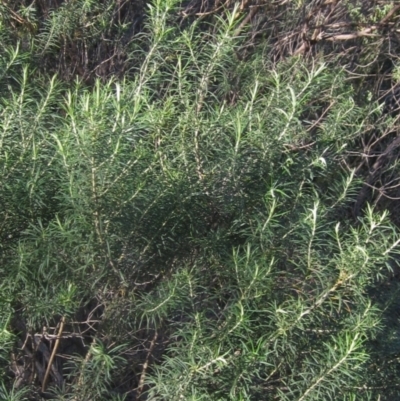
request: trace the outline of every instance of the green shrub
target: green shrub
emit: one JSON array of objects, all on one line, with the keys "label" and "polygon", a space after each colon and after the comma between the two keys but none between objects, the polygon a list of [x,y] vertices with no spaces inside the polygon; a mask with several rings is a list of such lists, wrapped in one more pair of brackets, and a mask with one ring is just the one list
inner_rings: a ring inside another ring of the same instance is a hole
[{"label": "green shrub", "polygon": [[[246,61],[237,57],[242,38],[235,36],[237,9],[220,18],[213,35],[200,29],[197,22],[182,31],[167,24],[175,2],[159,1],[150,9],[146,40],[149,49],[139,55],[144,62],[133,80],[98,82],[90,89],[78,81],[68,89],[55,77],[49,80],[29,68],[28,57],[10,46],[2,52],[2,77],[0,157],[1,247],[1,360],[8,361],[13,346],[47,326],[54,326],[64,316],[73,331],[76,318],[86,310],[81,326],[94,314],[86,308],[95,299],[102,312],[89,339],[85,337],[86,353],[72,356],[61,387],[52,389],[55,399],[96,400],[134,396],[155,400],[297,400],[362,399],[399,395],[387,380],[397,373],[385,363],[396,360],[398,329],[386,339],[384,307],[389,309],[396,297],[388,301],[377,298],[380,282],[394,263],[400,238],[385,212],[378,214],[369,206],[355,223],[350,210],[360,186],[348,164],[348,152],[374,117],[367,106],[356,104],[344,71],[327,67],[322,60],[307,64],[296,57],[272,69],[261,46]],[[385,342],[393,345],[385,355],[375,352]],[[5,365],[2,374],[8,389],[13,387]],[[46,386],[46,378],[34,376],[34,385]]]}]

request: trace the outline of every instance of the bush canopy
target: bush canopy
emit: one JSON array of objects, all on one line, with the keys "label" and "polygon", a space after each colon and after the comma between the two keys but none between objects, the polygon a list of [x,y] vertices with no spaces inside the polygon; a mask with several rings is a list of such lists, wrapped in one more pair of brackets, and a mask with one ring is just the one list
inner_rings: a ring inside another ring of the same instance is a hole
[{"label": "bush canopy", "polygon": [[[13,6],[3,1],[0,5],[0,114],[0,398],[6,400],[157,400],[161,401],[242,400],[318,401],[325,400],[397,400],[400,395],[400,334],[398,262],[400,239],[395,200],[385,202],[376,187],[378,181],[393,189],[398,181],[396,114],[386,112],[380,98],[373,98],[373,82],[364,97],[366,80],[352,81],[352,72],[344,64],[352,50],[335,56],[335,45],[325,54],[272,57],[272,40],[253,38],[241,4],[221,6],[210,18],[200,10],[197,17],[182,12],[191,8],[176,0],[160,0],[140,5],[140,23],[128,41],[123,2],[78,0],[58,3],[43,13],[45,1]],[[105,48],[109,36],[115,41],[106,46],[123,49],[120,54],[124,68],[113,75],[111,67],[102,76],[75,74],[69,57]],[[371,168],[359,149],[383,136],[381,151],[370,156],[375,164]],[[291,14],[308,8],[312,2],[285,2]],[[375,19],[395,18],[398,8],[389,4]],[[356,22],[366,11],[351,2],[338,1],[355,7],[350,15]],[[84,50],[63,54],[62,40]],[[124,12],[118,24],[117,3]],[[96,40],[103,35],[103,48]],[[69,66],[61,74],[62,62]]]}]

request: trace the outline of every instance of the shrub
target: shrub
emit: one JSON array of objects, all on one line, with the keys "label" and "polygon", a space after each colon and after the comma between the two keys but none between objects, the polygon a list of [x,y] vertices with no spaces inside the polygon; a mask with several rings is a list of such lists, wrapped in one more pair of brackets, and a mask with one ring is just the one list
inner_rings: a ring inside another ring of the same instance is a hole
[{"label": "shrub", "polygon": [[[18,384],[24,390],[32,383],[57,399],[85,400],[118,399],[180,400],[213,400],[276,399],[283,400],[366,399],[373,396],[389,397],[399,395],[396,387],[389,388],[397,370],[386,362],[396,362],[398,329],[383,337],[389,321],[383,311],[394,306],[396,285],[390,286],[391,299],[379,297],[380,284],[394,264],[400,238],[397,229],[388,222],[388,212],[377,213],[370,205],[356,222],[350,214],[359,186],[347,155],[375,115],[369,106],[354,103],[354,91],[341,68],[329,68],[319,59],[310,64],[295,57],[272,68],[265,56],[265,47],[260,47],[245,61],[236,53],[242,39],[236,36],[237,8],[219,19],[212,35],[196,23],[180,31],[167,23],[175,1],[157,1],[150,9],[146,36],[147,50],[139,55],[143,61],[134,79],[97,81],[92,89],[78,81],[70,88],[58,80],[36,74],[19,48],[8,47],[2,54],[3,67],[1,108],[2,122],[0,155],[1,244],[1,340],[3,362],[15,358],[11,367],[17,381],[17,364],[26,373],[35,364],[34,372]],[[12,378],[3,370],[4,389],[12,388]],[[73,338],[79,338],[83,345],[80,350]],[[60,362],[62,356],[70,358],[68,364]]]}]

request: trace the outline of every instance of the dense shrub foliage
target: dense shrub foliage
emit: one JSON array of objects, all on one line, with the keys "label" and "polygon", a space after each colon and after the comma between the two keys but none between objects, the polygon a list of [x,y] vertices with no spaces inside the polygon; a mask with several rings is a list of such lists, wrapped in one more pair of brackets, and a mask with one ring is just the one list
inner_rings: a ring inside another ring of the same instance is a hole
[{"label": "dense shrub foliage", "polygon": [[[248,38],[241,34],[240,4],[216,16],[212,26],[200,19],[179,27],[176,23],[177,0],[158,0],[151,5],[137,42],[130,44],[137,66],[131,74],[88,82],[78,78],[73,82],[37,69],[38,46],[44,43],[40,37],[27,44],[11,36],[4,15],[0,28],[4,48],[0,52],[0,241],[0,398],[10,400],[251,400],[398,400],[400,338],[397,264],[400,235],[387,210],[367,202],[355,154],[359,145],[382,129],[392,138],[397,119],[382,113],[382,105],[362,99],[345,69],[320,55],[310,59],[291,57],[276,63],[269,55],[269,43],[254,43],[254,49],[243,57]],[[84,39],[89,40],[101,18],[90,24],[80,20],[85,7],[109,20],[113,2],[99,10],[89,1],[65,2],[52,17],[66,15],[89,30]],[[67,27],[57,22],[60,37],[68,37]],[[395,178],[396,160],[384,166]],[[53,34],[49,48],[57,43]]]}]

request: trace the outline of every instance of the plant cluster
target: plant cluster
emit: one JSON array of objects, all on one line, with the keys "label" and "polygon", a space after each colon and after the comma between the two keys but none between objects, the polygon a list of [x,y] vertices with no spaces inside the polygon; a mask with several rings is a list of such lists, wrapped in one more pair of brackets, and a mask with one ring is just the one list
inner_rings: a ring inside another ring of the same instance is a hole
[{"label": "plant cluster", "polygon": [[[323,54],[309,60],[297,56],[276,62],[270,58],[270,43],[254,43],[254,49],[242,57],[247,44],[240,4],[213,17],[213,25],[201,18],[179,26],[176,17],[180,1],[156,0],[149,7],[142,31],[128,53],[137,60],[131,75],[93,80],[93,85],[80,78],[71,83],[66,77],[45,74],[37,66],[37,57],[57,45],[56,37],[73,37],[79,47],[98,34],[97,23],[110,33],[114,2],[77,2],[64,2],[51,17],[58,34],[24,43],[25,37],[16,42],[6,16],[1,16],[0,37],[5,45],[0,54],[0,398],[7,400],[211,400],[398,400],[400,337],[398,264],[399,230],[390,220],[390,213],[363,200],[354,217],[354,206],[363,190],[354,158],[360,143],[382,129],[393,136],[397,119],[383,113],[378,102],[361,100],[345,69],[325,61]],[[85,21],[85,7],[103,18]],[[74,31],[54,19],[74,21]],[[386,161],[393,175],[397,170],[393,158]],[[34,18],[33,5],[24,18]]]}]

